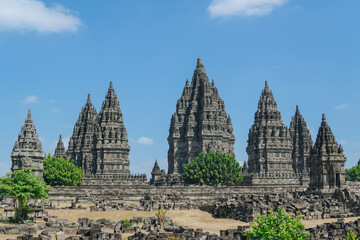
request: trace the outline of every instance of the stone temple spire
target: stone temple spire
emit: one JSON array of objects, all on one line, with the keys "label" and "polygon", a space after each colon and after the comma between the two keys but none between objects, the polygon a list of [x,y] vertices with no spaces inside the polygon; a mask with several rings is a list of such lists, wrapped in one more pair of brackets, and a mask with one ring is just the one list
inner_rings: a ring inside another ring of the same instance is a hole
[{"label": "stone temple spire", "polygon": [[83,106],[78,119],[75,124],[72,137],[70,139],[68,148],[67,155],[70,160],[74,160],[76,165],[81,167],[83,172],[86,174],[91,174],[94,170],[94,162],[93,155],[94,143],[95,127],[97,112],[90,99],[90,94],[89,94],[85,105]]},{"label": "stone temple spire", "polygon": [[28,110],[27,117],[23,125],[16,141],[14,145],[13,150],[11,153],[12,162],[12,166],[11,170],[14,171],[18,170],[32,167],[36,167],[35,174],[41,178],[42,178],[43,174],[43,163],[44,155],[41,143],[39,138],[34,124],[31,118],[31,112],[32,111]]},{"label": "stone temple spire", "polygon": [[309,162],[310,154],[313,143],[310,132],[304,119],[299,110],[299,106],[296,106],[296,110],[295,114],[292,118],[290,125],[290,132],[292,140],[293,150],[292,149],[293,168],[296,173],[309,173]]},{"label": "stone temple spire", "polygon": [[198,58],[196,67],[192,78],[191,85],[187,80],[182,95],[177,102],[176,108],[176,112],[172,115],[168,139],[169,146],[168,157],[168,174],[179,174],[183,173],[183,166],[196,157],[201,152],[205,153],[218,151],[219,152],[234,155],[234,146],[235,138],[233,133],[233,129],[230,117],[226,114],[224,101],[220,97],[217,89],[214,84],[210,84],[208,77],[201,58]]},{"label": "stone temple spire", "polygon": [[57,146],[55,150],[54,157],[60,158],[64,158],[65,159],[67,157],[64,145],[61,134],[60,136],[57,144]]},{"label": "stone temple spire", "polygon": [[246,150],[248,154],[248,173],[247,180],[251,180],[251,184],[298,184],[298,181],[294,175],[291,156],[292,150],[292,143],[289,130],[283,123],[281,114],[278,109],[273,94],[268,85],[266,80],[264,90],[263,90],[258,103],[258,109],[256,113],[253,126],[250,128],[248,136],[248,145]]},{"label": "stone temple spire", "polygon": [[126,129],[124,125],[123,117],[117,97],[114,90],[112,82],[110,82],[110,86],[103,102],[102,107],[96,119],[96,126],[95,141],[96,145],[95,150],[96,174],[107,174],[128,175],[130,174],[129,167],[129,155],[130,147],[128,144],[128,137]]},{"label": "stone temple spire", "polygon": [[312,188],[323,189],[328,189],[341,188],[345,183],[345,172],[344,165],[346,161],[342,146],[337,143],[333,134],[326,120],[325,114],[323,114],[321,126],[319,128],[317,138],[314,146],[311,152],[310,169],[310,185]]}]

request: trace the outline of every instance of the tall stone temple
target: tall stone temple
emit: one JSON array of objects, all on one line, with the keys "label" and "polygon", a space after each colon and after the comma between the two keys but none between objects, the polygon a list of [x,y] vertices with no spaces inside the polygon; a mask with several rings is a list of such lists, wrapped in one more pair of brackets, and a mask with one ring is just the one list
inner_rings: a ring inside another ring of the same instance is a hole
[{"label": "tall stone temple", "polygon": [[53,156],[59,158],[64,158],[64,160],[67,156],[66,152],[62,138],[61,134],[60,136],[55,150],[55,152]]},{"label": "tall stone temple", "polygon": [[312,149],[311,153],[310,168],[310,188],[322,190],[327,190],[339,188],[343,187],[345,184],[345,172],[344,165],[346,161],[342,146],[337,143],[333,134],[327,122],[324,114],[323,113],[321,125],[319,128],[317,137],[315,145]]},{"label": "tall stone temple", "polygon": [[43,177],[43,164],[44,154],[40,140],[36,129],[31,118],[31,112],[32,111],[28,110],[27,117],[23,125],[16,141],[15,142],[13,149],[11,153],[12,164],[11,171],[14,171],[27,168],[35,167],[38,169],[33,172],[42,179]]},{"label": "tall stone temple", "polygon": [[85,175],[86,174],[92,174],[96,170],[96,166],[94,162],[93,151],[94,153],[94,148],[95,128],[97,112],[91,101],[90,94],[88,96],[86,103],[83,107],[75,124],[72,135],[70,139],[68,148],[67,153],[68,158],[74,161],[76,165],[81,167]]},{"label": "tall stone temple", "polygon": [[262,91],[258,105],[258,109],[255,115],[254,123],[249,131],[248,138],[248,145],[246,150],[248,155],[248,160],[246,170],[244,174],[244,183],[252,185],[299,185],[299,180],[294,172],[293,167],[292,153],[293,149],[291,134],[289,129],[283,123],[281,114],[278,109],[272,92],[269,88],[268,83],[266,80],[264,90]]},{"label": "tall stone temple", "polygon": [[168,174],[178,175],[183,173],[183,166],[193,159],[197,157],[200,152],[219,152],[234,155],[234,147],[235,137],[233,133],[233,128],[230,116],[226,114],[224,101],[220,97],[214,81],[210,83],[201,58],[198,58],[196,67],[192,79],[191,84],[187,79],[182,95],[176,105],[176,112],[172,115],[168,139],[169,146],[168,155]]},{"label": "tall stone temple", "polygon": [[128,143],[128,135],[124,123],[119,102],[111,81],[110,86],[103,102],[101,110],[98,114],[92,103],[89,94],[85,106],[83,106],[78,119],[75,124],[72,137],[70,139],[67,154],[70,160],[74,160],[75,164],[81,167],[85,175],[81,184],[99,184],[105,181],[122,184],[136,181],[141,184],[146,181],[146,174],[134,175],[130,175],[129,164],[130,164],[129,157],[130,147]]},{"label": "tall stone temple", "polygon": [[130,147],[128,144],[128,137],[126,129],[124,125],[122,112],[121,112],[119,103],[113,87],[112,82],[110,82],[110,86],[106,95],[100,111],[97,117],[95,126],[96,128],[94,146],[94,165],[96,168],[95,174],[115,174],[128,175],[130,174],[129,165],[129,157]]},{"label": "tall stone temple", "polygon": [[309,174],[310,170],[309,169],[309,165],[311,150],[313,143],[310,132],[304,119],[299,110],[299,106],[296,106],[296,111],[294,116],[291,121],[290,126],[290,133],[292,140],[292,152],[293,168],[295,172],[299,175],[301,185],[309,185],[310,179]]}]

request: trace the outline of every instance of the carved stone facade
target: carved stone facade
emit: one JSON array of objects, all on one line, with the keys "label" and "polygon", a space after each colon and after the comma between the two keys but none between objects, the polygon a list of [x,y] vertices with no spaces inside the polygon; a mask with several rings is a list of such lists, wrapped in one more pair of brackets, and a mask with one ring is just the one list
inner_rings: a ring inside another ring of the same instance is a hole
[{"label": "carved stone facade", "polygon": [[89,93],[86,104],[83,106],[78,119],[75,124],[72,137],[70,139],[68,148],[67,152],[68,158],[74,160],[76,165],[82,168],[84,174],[92,174],[96,169],[96,165],[94,165],[93,155],[94,147],[95,128],[97,112],[95,108],[92,104]]},{"label": "carved stone facade", "polygon": [[298,106],[296,106],[296,111],[294,116],[291,121],[290,126],[290,133],[292,140],[292,145],[293,149],[292,150],[293,168],[295,172],[300,176],[300,181],[302,185],[308,185],[310,181],[309,172],[309,165],[311,150],[313,143],[310,132],[304,119],[299,110]]},{"label": "carved stone facade", "polygon": [[119,103],[113,87],[112,82],[110,82],[110,86],[106,95],[100,111],[96,120],[95,144],[94,161],[96,168],[96,174],[115,174],[128,175],[130,174],[129,165],[129,155],[130,147],[128,144],[128,137],[126,129],[124,125],[123,118]]},{"label": "carved stone facade", "polygon": [[57,146],[55,150],[54,157],[60,158],[64,158],[65,159],[67,157],[66,152],[62,138],[61,134],[60,136],[57,144]]},{"label": "carved stone facade", "polygon": [[36,167],[35,174],[42,179],[43,177],[43,164],[44,154],[40,140],[36,129],[31,118],[31,112],[32,111],[28,110],[27,117],[22,127],[11,153],[12,164],[11,171],[14,171],[27,168]]},{"label": "carved stone facade", "polygon": [[320,125],[315,145],[311,150],[310,173],[310,187],[314,189],[326,190],[330,190],[344,187],[345,183],[345,172],[344,165],[346,161],[342,146],[337,143],[333,134],[327,122],[324,114],[323,113],[321,127]]},{"label": "carved stone facade", "polygon": [[82,184],[89,185],[99,185],[111,182],[118,184],[128,184],[137,182],[142,185],[146,180],[146,174],[136,175],[130,175],[129,164],[129,155],[130,147],[128,143],[128,135],[123,121],[123,117],[112,82],[110,82],[110,86],[103,102],[101,110],[98,114],[92,104],[89,95],[86,103],[82,110],[74,127],[74,131],[69,143],[69,147],[67,152],[69,159],[75,160],[76,165],[80,166],[85,174]]},{"label": "carved stone facade", "polygon": [[281,114],[278,109],[271,90],[270,89],[266,80],[264,89],[262,92],[258,105],[258,109],[255,115],[254,123],[249,131],[248,138],[248,145],[246,150],[248,155],[248,160],[246,173],[244,175],[244,179],[247,184],[256,185],[262,185],[266,184],[273,185],[299,185],[298,177],[295,174],[293,169],[292,150],[292,141],[290,132],[283,122]]},{"label": "carved stone facade", "polygon": [[234,147],[235,137],[233,133],[231,118],[226,114],[224,101],[220,97],[214,82],[210,83],[201,58],[198,58],[196,68],[191,83],[187,79],[181,98],[177,101],[176,112],[172,115],[168,139],[169,146],[168,155],[168,174],[175,175],[183,174],[183,166],[188,163],[193,159],[197,157],[200,152],[219,152],[234,155]]},{"label": "carved stone facade", "polygon": [[150,184],[153,185],[166,185],[166,174],[164,170],[160,170],[160,168],[157,162],[157,160],[155,160],[154,166],[152,170],[151,175]]}]

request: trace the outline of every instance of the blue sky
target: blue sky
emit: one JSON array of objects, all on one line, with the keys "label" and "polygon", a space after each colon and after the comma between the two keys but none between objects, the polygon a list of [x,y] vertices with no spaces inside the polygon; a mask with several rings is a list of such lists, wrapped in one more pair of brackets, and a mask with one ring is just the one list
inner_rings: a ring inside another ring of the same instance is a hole
[{"label": "blue sky", "polygon": [[10,154],[15,140],[26,117],[26,111],[30,108],[45,152],[53,153],[59,134],[68,141],[81,108],[90,92],[93,103],[99,111],[110,81],[113,81],[123,114],[130,141],[130,168],[133,173],[150,173],[156,158],[161,168],[167,169],[167,139],[170,120],[187,78],[191,79],[197,57],[201,56],[210,79],[214,79],[220,95],[225,102],[227,113],[231,115],[236,138],[235,148],[237,160],[241,162],[247,160],[246,145],[248,131],[252,124],[258,101],[264,82],[268,80],[286,125],[288,126],[298,104],[314,140],[324,112],[338,142],[342,142],[347,159],[346,167],[354,166],[360,157],[360,99],[359,95],[360,83],[360,33],[358,29],[360,1],[352,0],[319,0],[315,1],[295,0],[187,0],[177,1],[155,0],[109,0],[105,1],[37,0],[0,0],[0,110],[2,114],[0,120],[0,176],[9,171],[11,166]]}]

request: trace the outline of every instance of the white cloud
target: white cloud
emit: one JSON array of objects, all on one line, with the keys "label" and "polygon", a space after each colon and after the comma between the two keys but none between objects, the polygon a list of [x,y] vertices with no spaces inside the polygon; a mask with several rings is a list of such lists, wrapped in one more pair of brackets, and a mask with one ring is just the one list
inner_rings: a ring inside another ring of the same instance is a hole
[{"label": "white cloud", "polygon": [[150,145],[154,144],[154,140],[150,138],[145,137],[141,137],[138,139],[138,143],[146,145]]},{"label": "white cloud", "polygon": [[37,96],[33,95],[31,96],[27,96],[23,101],[22,99],[22,103],[30,104],[31,103],[37,103],[39,100]]},{"label": "white cloud", "polygon": [[60,5],[56,5],[49,8],[41,0],[0,0],[0,30],[30,30],[45,33],[74,32],[76,32],[81,25],[81,20],[69,10]]},{"label": "white cloud", "polygon": [[56,108],[52,109],[52,112],[56,114],[56,113],[60,113],[60,110]]},{"label": "white cloud", "polygon": [[346,109],[344,108],[349,108],[349,105],[345,104],[343,104],[333,107],[337,110]]},{"label": "white cloud", "polygon": [[68,147],[69,141],[70,141],[70,137],[66,137],[62,139],[64,140],[63,141],[65,149],[69,148]]},{"label": "white cloud", "polygon": [[213,0],[209,7],[207,9],[212,17],[232,16],[236,15],[243,16],[263,16],[268,14],[272,12],[274,8],[279,7],[289,1],[287,0]]},{"label": "white cloud", "polygon": [[344,146],[345,145],[347,144],[347,141],[345,140],[340,140],[339,143]]}]

